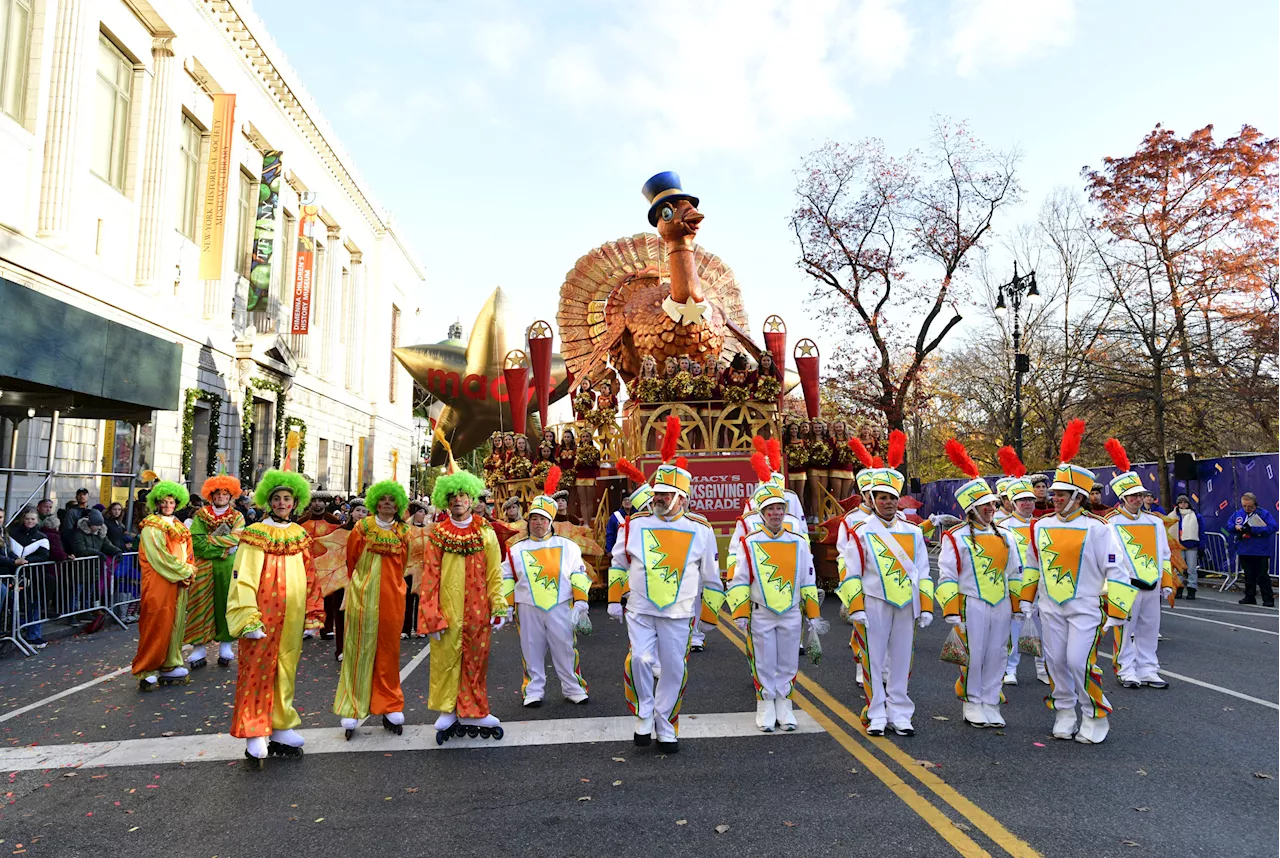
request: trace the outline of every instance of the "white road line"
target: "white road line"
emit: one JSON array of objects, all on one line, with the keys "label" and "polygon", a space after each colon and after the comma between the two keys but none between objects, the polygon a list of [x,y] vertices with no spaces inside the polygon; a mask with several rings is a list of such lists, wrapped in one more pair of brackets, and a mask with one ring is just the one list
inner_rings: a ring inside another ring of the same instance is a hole
[{"label": "white road line", "polygon": [[108,680],[112,679],[130,671],[132,667],[126,666],[50,696],[35,702],[0,715],[0,723],[11,719],[60,699]]},{"label": "white road line", "polygon": [[[1186,676],[1161,668],[1159,672],[1162,676],[1172,678],[1264,706],[1276,710],[1280,710],[1280,704],[1262,699]],[[1097,653],[1113,661],[1115,660],[1113,655],[1108,653]]]},{"label": "white road line", "polygon": [[1204,623],[1208,623],[1280,637],[1280,632],[1267,629],[1262,629],[1254,627],[1232,623],[1184,614],[1171,610],[1162,610],[1162,617],[1167,617],[1171,616],[1183,619],[1192,620]]},{"label": "white road line", "polygon": [[[435,729],[430,725],[406,725],[401,737],[379,728],[362,729],[348,742],[339,726],[298,730],[306,739],[305,755],[344,753],[455,750],[609,742],[630,744],[635,723],[631,716],[575,718],[504,723],[504,739],[452,738],[440,747],[435,742]],[[64,768],[134,766],[238,760],[244,759],[244,741],[225,734],[219,734],[14,748],[0,748],[0,771],[25,771]],[[756,727],[754,712],[681,715],[681,740],[695,739],[786,736],[785,733],[764,734]],[[796,710],[797,733],[811,734],[825,732],[808,714]]]},{"label": "white road line", "polygon": [[1161,610],[1172,610],[1176,612],[1188,611],[1226,614],[1230,614],[1243,617],[1255,617],[1265,619],[1275,619],[1280,618],[1280,613],[1274,610],[1262,611],[1258,611],[1219,609],[1196,607],[1192,607],[1184,605],[1179,605],[1176,609],[1171,609],[1166,606]]}]

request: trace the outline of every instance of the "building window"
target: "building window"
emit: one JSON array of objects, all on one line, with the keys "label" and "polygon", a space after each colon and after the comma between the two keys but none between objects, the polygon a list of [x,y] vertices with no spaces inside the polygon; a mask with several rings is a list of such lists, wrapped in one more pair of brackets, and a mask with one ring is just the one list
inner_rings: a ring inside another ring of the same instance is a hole
[{"label": "building window", "polygon": [[20,122],[24,111],[28,74],[27,70],[31,25],[31,0],[0,0],[0,111]]},{"label": "building window", "polygon": [[182,171],[181,200],[179,231],[193,242],[197,239],[199,184],[199,166],[202,147],[202,131],[185,113],[182,118],[182,132],[180,150],[180,167]]},{"label": "building window", "polygon": [[238,210],[239,214],[236,259],[238,273],[247,279],[249,271],[256,212],[254,189],[255,184],[250,176],[242,171],[239,174],[239,185]]},{"label": "building window", "polygon": [[400,309],[393,304],[392,311],[390,341],[391,348],[390,365],[389,402],[395,404],[397,389],[397,362],[394,352],[398,345],[398,340],[400,317]]},{"label": "building window", "polygon": [[124,184],[133,72],[133,64],[103,35],[100,39],[96,97],[96,123],[92,170],[99,177],[123,192]]}]

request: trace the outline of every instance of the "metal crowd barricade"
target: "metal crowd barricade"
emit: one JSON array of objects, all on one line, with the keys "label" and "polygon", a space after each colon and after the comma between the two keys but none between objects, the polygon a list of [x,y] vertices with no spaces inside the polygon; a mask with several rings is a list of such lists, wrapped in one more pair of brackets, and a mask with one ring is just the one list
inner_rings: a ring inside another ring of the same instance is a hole
[{"label": "metal crowd barricade", "polygon": [[18,591],[19,587],[17,574],[0,574],[0,643],[8,642],[25,655],[30,655],[35,651],[19,636],[18,603]]},{"label": "metal crowd barricade", "polygon": [[1211,532],[1202,534],[1199,550],[1199,574],[1221,575],[1224,581],[1218,590],[1223,591],[1234,585],[1238,576],[1238,569],[1235,556],[1230,550],[1226,536],[1220,533]]},{"label": "metal crowd barricade", "polygon": [[[33,630],[35,637],[42,637],[42,624],[69,620],[79,616],[104,612],[125,629],[126,625],[116,611],[117,593],[114,583],[113,564],[97,556],[30,564],[17,570],[16,632]],[[127,605],[128,599],[118,600]]]},{"label": "metal crowd barricade", "polygon": [[137,623],[140,606],[140,593],[141,571],[137,552],[128,552],[116,558],[112,578],[112,596],[110,602],[113,616],[123,623]]}]

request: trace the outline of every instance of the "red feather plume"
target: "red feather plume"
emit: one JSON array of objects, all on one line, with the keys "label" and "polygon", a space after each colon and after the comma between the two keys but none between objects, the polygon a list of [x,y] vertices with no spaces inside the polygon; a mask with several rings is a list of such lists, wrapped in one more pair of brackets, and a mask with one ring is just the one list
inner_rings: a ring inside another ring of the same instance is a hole
[{"label": "red feather plume", "polygon": [[688,462],[686,457],[680,456],[675,459],[675,463],[677,467],[682,469],[687,470],[688,466]]},{"label": "red feather plume", "polygon": [[781,444],[779,439],[775,438],[771,438],[767,443],[767,450],[770,466],[774,472],[781,472],[783,467],[782,460]]},{"label": "red feather plume", "polygon": [[1021,461],[1015,449],[1012,446],[1006,445],[998,449],[998,457],[1004,474],[1009,477],[1018,478],[1025,476],[1027,470],[1025,466]]},{"label": "red feather plume", "polygon": [[667,417],[666,428],[661,445],[661,459],[663,463],[668,462],[674,455],[678,447],[681,430],[681,422],[679,416],[672,414]]},{"label": "red feather plume", "polygon": [[615,466],[617,471],[627,477],[630,481],[641,484],[646,482],[644,475],[637,467],[628,460],[620,458],[617,461]]},{"label": "red feather plume", "polygon": [[768,449],[768,443],[764,437],[760,435],[755,435],[752,439],[753,448],[756,452],[767,455]]},{"label": "red feather plume", "polygon": [[1126,451],[1120,441],[1115,438],[1109,438],[1104,444],[1105,449],[1120,472],[1127,472],[1131,470],[1131,464]]},{"label": "red feather plume", "polygon": [[760,452],[756,452],[751,456],[750,461],[752,467],[758,479],[762,482],[766,482],[772,477],[772,471],[764,454]]},{"label": "red feather plume", "polygon": [[871,460],[871,467],[877,469],[884,467],[884,463],[882,459],[878,456],[873,456]]},{"label": "red feather plume", "polygon": [[544,485],[543,494],[548,495],[553,495],[557,488],[563,472],[559,466],[553,465],[549,470],[546,477]]},{"label": "red feather plume", "polygon": [[1083,419],[1077,418],[1070,421],[1067,425],[1061,440],[1060,453],[1062,463],[1070,463],[1079,451],[1082,439],[1086,430],[1086,423]]},{"label": "red feather plume", "polygon": [[971,479],[980,477],[980,472],[962,443],[955,439],[948,439],[944,446],[945,453],[955,467]]},{"label": "red feather plume", "polygon": [[848,443],[849,448],[853,451],[859,462],[865,467],[874,467],[873,462],[873,458],[863,442],[857,438],[851,438]]},{"label": "red feather plume", "polygon": [[907,441],[905,433],[900,430],[893,430],[890,434],[888,440],[887,459],[889,468],[898,468],[904,460]]}]

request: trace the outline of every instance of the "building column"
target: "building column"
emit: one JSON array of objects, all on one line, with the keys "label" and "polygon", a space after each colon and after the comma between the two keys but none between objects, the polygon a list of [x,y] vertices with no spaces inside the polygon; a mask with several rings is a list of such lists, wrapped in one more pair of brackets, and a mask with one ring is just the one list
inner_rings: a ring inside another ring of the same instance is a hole
[{"label": "building column", "polygon": [[[50,75],[49,105],[44,150],[43,169],[37,226],[39,235],[64,244],[70,240],[75,190],[79,178],[77,145],[81,129],[91,133],[91,126],[83,122],[80,108],[84,87],[87,27],[86,3],[82,0],[62,0],[58,3],[54,23],[55,33]],[[91,56],[97,57],[96,49]]]},{"label": "building column", "polygon": [[363,314],[362,295],[363,265],[361,252],[351,253],[350,282],[350,293],[344,323],[346,331],[346,345],[345,387],[350,391],[357,394],[361,393],[361,365],[362,345],[360,341],[358,320]]},{"label": "building column", "polygon": [[175,121],[174,73],[179,64],[174,61],[173,37],[153,39],[152,50],[154,70],[152,82],[141,193],[140,221],[136,283],[142,287],[156,287],[166,279],[164,270],[166,237],[172,229],[172,208],[173,196],[170,183],[171,167],[175,150],[174,132],[178,125]]},{"label": "building column", "polygon": [[317,345],[320,350],[317,375],[324,380],[330,380],[334,369],[336,345],[336,321],[340,295],[341,260],[339,252],[341,245],[341,228],[330,226],[327,232],[326,252],[324,270],[321,276],[323,283],[319,300],[314,308],[313,317],[318,324]]}]

